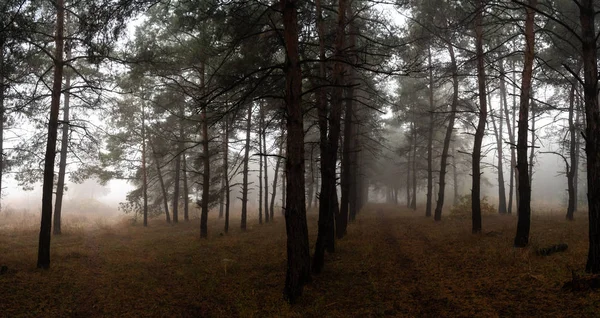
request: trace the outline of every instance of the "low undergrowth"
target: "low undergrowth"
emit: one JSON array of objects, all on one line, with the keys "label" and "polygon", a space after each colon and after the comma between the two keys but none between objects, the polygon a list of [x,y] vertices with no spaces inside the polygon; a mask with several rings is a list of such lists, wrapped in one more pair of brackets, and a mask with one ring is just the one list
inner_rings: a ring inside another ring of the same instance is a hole
[{"label": "low undergrowth", "polygon": [[[594,291],[574,292],[562,289],[563,284],[584,267],[587,253],[587,222],[582,214],[572,223],[561,217],[540,215],[533,217],[530,248],[518,249],[511,247],[517,218],[510,216],[484,215],[482,234],[471,235],[469,218],[444,218],[439,223],[424,217],[421,211],[414,212],[391,206],[373,205],[367,207],[349,227],[348,236],[337,242],[336,253],[326,256],[326,266],[322,274],[313,277],[298,304],[291,306],[283,301],[282,293],[285,276],[286,245],[284,219],[279,213],[273,223],[258,225],[253,217],[247,231],[241,233],[238,220],[233,217],[229,234],[222,233],[222,220],[210,218],[208,240],[199,239],[199,220],[168,225],[161,219],[152,219],[148,228],[124,222],[99,221],[65,227],[64,234],[52,238],[51,270],[35,269],[38,233],[31,228],[5,227],[0,229],[0,265],[7,266],[7,271],[0,275],[0,317],[17,317],[73,316],[82,317],[358,317],[381,316],[417,317],[470,316],[485,317],[508,316],[562,316],[587,317],[600,315],[600,295]],[[565,251],[548,256],[536,255],[536,248],[564,242],[570,247]],[[312,211],[309,217],[310,243],[314,246],[316,231],[316,215]]]}]

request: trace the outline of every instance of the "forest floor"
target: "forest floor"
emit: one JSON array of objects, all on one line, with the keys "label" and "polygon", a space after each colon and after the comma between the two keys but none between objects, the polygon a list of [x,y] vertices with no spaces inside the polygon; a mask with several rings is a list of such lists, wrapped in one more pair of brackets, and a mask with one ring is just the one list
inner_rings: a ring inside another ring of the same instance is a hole
[{"label": "forest floor", "polygon": [[[364,317],[388,316],[409,317],[600,317],[600,292],[586,291],[582,292],[562,291],[561,286],[572,278],[572,270],[579,271],[584,268],[587,252],[587,217],[579,213],[575,222],[566,222],[563,215],[537,215],[532,218],[531,245],[527,249],[512,248],[516,225],[515,216],[484,216],[482,234],[472,235],[470,219],[446,217],[440,222],[425,218],[422,213],[381,205],[369,205],[349,227],[347,237],[337,242],[336,253],[327,256],[324,272],[307,285],[298,304],[290,306],[282,298],[286,259],[284,218],[277,214],[274,223],[252,226],[245,232],[240,232],[238,219],[232,220],[230,234],[222,235],[222,221],[212,217],[209,223],[209,240],[199,239],[199,220],[167,226],[162,219],[152,219],[148,228],[124,222],[113,224],[97,221],[91,226],[84,226],[74,221],[64,223],[64,235],[52,237],[51,270],[35,269],[38,231],[36,226],[0,228],[0,265],[7,266],[8,271],[0,276],[0,317]],[[569,244],[567,251],[547,256],[537,256],[534,249],[562,242]],[[309,214],[310,245],[314,247],[317,218],[314,211]]]}]

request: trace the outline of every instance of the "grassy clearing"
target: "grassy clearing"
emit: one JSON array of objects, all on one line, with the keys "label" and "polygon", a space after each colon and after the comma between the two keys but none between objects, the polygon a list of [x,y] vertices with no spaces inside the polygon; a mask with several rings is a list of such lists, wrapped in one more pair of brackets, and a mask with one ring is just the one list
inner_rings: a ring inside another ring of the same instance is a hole
[{"label": "grassy clearing", "polygon": [[[285,274],[285,230],[283,218],[277,214],[275,223],[253,226],[243,233],[238,230],[239,221],[233,220],[231,234],[221,236],[222,220],[210,219],[208,240],[199,239],[199,221],[167,226],[162,219],[152,220],[148,229],[128,223],[89,219],[65,221],[64,234],[52,240],[52,267],[49,271],[35,270],[38,228],[24,223],[17,227],[0,227],[0,265],[8,265],[8,272],[0,276],[0,317],[32,316],[125,317],[301,317],[351,317],[388,316],[411,317],[473,316],[482,317],[511,316],[562,316],[587,317],[600,315],[600,294],[592,292],[576,293],[560,291],[562,284],[571,278],[571,270],[584,268],[587,250],[587,224],[582,215],[574,222],[566,222],[562,215],[533,216],[531,249],[512,249],[516,217],[484,216],[484,234],[470,235],[470,219],[446,218],[438,224],[416,213],[385,206],[371,205],[350,226],[347,237],[338,242],[336,254],[327,256],[325,270],[308,285],[299,304],[288,306],[281,298]],[[560,242],[569,243],[569,250],[547,257],[536,256],[533,249]],[[316,217],[312,212],[309,218],[311,246],[315,243]]]}]

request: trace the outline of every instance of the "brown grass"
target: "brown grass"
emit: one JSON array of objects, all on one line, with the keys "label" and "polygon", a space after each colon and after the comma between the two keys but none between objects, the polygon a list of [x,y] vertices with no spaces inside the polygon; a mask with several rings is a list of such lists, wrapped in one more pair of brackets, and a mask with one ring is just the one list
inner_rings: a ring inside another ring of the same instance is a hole
[{"label": "brown grass", "polygon": [[[349,227],[347,237],[337,243],[337,253],[327,256],[324,273],[314,277],[297,305],[289,306],[283,301],[281,293],[285,276],[285,230],[283,218],[278,214],[274,224],[254,225],[246,232],[240,232],[238,219],[232,220],[230,234],[221,236],[222,220],[210,219],[208,240],[199,239],[199,221],[167,226],[162,219],[152,220],[148,228],[121,222],[98,221],[65,223],[65,233],[52,240],[52,268],[47,271],[35,269],[38,232],[34,227],[3,227],[0,231],[0,265],[8,266],[8,272],[0,276],[0,316],[5,317],[100,317],[367,317],[371,316],[434,317],[562,316],[587,317],[600,315],[600,294],[593,292],[575,293],[561,291],[562,284],[571,278],[571,270],[584,268],[587,250],[587,224],[582,214],[573,222],[564,221],[563,216],[537,216],[533,218],[531,248],[515,250],[512,245],[516,217],[484,216],[484,234],[470,235],[470,219],[446,218],[437,224],[421,214],[391,207],[371,205]],[[534,249],[559,242],[569,243],[569,250],[547,257],[536,256]],[[313,211],[309,217],[311,247],[315,242],[316,218]]]}]

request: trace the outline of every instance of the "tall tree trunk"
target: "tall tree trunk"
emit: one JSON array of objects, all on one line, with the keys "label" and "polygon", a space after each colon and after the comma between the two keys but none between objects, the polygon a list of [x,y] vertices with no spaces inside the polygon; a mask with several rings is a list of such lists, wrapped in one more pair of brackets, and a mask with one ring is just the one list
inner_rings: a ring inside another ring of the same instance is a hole
[{"label": "tall tree trunk", "polygon": [[305,204],[304,155],[304,142],[303,113],[301,101],[302,89],[302,77],[298,49],[298,32],[296,0],[280,0],[283,16],[284,38],[286,50],[286,62],[284,70],[286,81],[285,97],[287,114],[287,140],[286,163],[287,199],[285,212],[287,239],[287,271],[284,292],[285,297],[290,303],[294,303],[302,293],[303,287],[310,279],[310,259]]},{"label": "tall tree trunk", "polygon": [[519,176],[518,178],[519,171],[517,168],[516,142],[517,134],[517,127],[516,120],[517,114],[516,89],[516,75],[517,71],[516,69],[515,62],[513,59],[511,69],[513,70],[512,79],[512,92],[513,98],[512,105],[513,103],[512,112],[512,133],[513,139],[511,147],[511,164],[513,169],[514,175],[514,180],[515,198],[518,214],[518,208],[520,200],[519,193]]},{"label": "tall tree trunk", "polygon": [[184,220],[189,223],[189,191],[187,175],[187,165],[186,152],[182,153],[182,164],[183,168],[181,172],[182,173],[183,185],[183,196],[182,196],[184,207]]},{"label": "tall tree trunk", "polygon": [[161,170],[161,168],[158,155],[156,151],[155,150],[153,143],[151,141],[150,145],[153,155],[157,171],[157,175],[159,180],[159,183],[161,190],[163,198],[163,206],[166,217],[166,219],[167,223],[171,223],[171,220],[169,212],[168,203],[168,195]]},{"label": "tall tree trunk", "polygon": [[575,100],[576,84],[572,84],[569,95],[569,115],[568,113],[569,131],[570,138],[569,145],[570,169],[567,173],[568,187],[568,204],[566,218],[572,221],[574,218],[575,204],[576,200],[575,191],[575,185],[576,181],[574,180],[575,174],[575,170],[577,166],[576,149],[576,144],[578,140],[574,119],[575,107]]},{"label": "tall tree trunk", "polygon": [[314,184],[315,180],[314,175],[314,147],[312,143],[310,147],[309,167],[308,176],[309,174],[308,191],[308,195],[307,193],[308,200],[307,205],[307,209],[309,212],[312,208],[312,204],[313,198],[315,194],[315,189]]},{"label": "tall tree trunk", "polygon": [[[69,131],[69,110],[70,98],[71,76],[70,72],[66,72],[64,75],[65,79],[64,93],[63,95],[64,99],[63,110],[62,133],[59,168],[56,192],[53,226],[53,235],[60,235],[61,233],[62,205],[64,190],[67,160]],[[65,48],[66,54],[66,59],[70,60],[72,55],[71,50],[71,46],[68,42]],[[65,24],[68,26],[69,22],[69,14],[67,11]],[[0,120],[4,120],[1,117]]]},{"label": "tall tree trunk", "polygon": [[[434,113],[435,109],[434,102],[434,92],[433,83],[434,85],[432,60],[431,49],[431,44],[428,47],[428,57],[429,79],[429,119],[427,151],[427,182],[426,213],[426,217],[431,217],[433,189],[433,143],[434,121]],[[436,214],[439,205],[440,207],[439,197],[436,207]],[[443,199],[443,190],[440,190],[440,194]],[[440,189],[443,189],[443,186],[440,182]],[[442,176],[440,173],[440,181],[442,181]],[[441,206],[440,208],[440,214],[441,212]]]},{"label": "tall tree trunk", "polygon": [[52,200],[54,181],[54,169],[58,124],[58,117],[62,84],[63,69],[64,29],[64,17],[65,13],[64,0],[56,0],[56,7],[57,11],[55,43],[54,72],[53,85],[52,89],[50,114],[48,128],[48,137],[44,165],[42,196],[42,208],[38,252],[37,268],[48,269],[50,266],[50,252],[52,217]]},{"label": "tall tree trunk", "polygon": [[586,129],[585,148],[587,159],[588,200],[589,218],[589,249],[586,267],[586,271],[595,274],[600,273],[600,111],[598,107],[598,96],[597,35],[595,31],[595,16],[599,13],[595,11],[596,1],[592,0],[579,1],[580,15],[583,65],[584,71],[584,93],[586,120]]},{"label": "tall tree trunk", "polygon": [[453,90],[453,94],[450,114],[442,151],[440,162],[439,190],[437,202],[435,210],[434,220],[439,221],[441,220],[442,209],[444,204],[445,188],[446,182],[445,182],[448,154],[452,136],[458,103],[458,91],[459,87],[458,76],[458,69],[453,47],[451,43],[447,43],[449,53],[451,60],[451,66]]},{"label": "tall tree trunk", "polygon": [[529,158],[529,184],[531,189],[532,184],[533,172],[535,153],[536,131],[536,104],[532,96],[532,100],[530,105],[531,111],[531,123],[532,121],[531,130],[531,142]]},{"label": "tall tree trunk", "polygon": [[[324,253],[327,248],[327,252],[333,252],[335,248],[335,234],[334,219],[338,214],[336,178],[336,168],[338,145],[339,140],[342,102],[343,89],[342,87],[344,66],[342,62],[344,49],[346,0],[339,0],[338,5],[338,14],[337,29],[335,45],[335,53],[336,61],[334,65],[332,77],[334,87],[332,92],[328,126],[329,128],[326,144],[321,150],[321,166],[322,172],[319,211],[318,232],[314,255],[312,268],[315,273],[320,273],[324,264]],[[318,28],[322,28],[322,21],[320,1],[317,10]],[[320,122],[321,134],[323,138],[323,124]],[[322,109],[326,105],[318,105]],[[323,117],[321,112],[320,119],[322,121]]]},{"label": "tall tree trunk", "polygon": [[[571,167],[573,171],[574,191],[574,212],[578,212],[578,206],[579,198],[578,200],[579,178],[578,179],[579,171],[580,151],[581,139],[581,129],[578,128],[577,130],[575,141],[575,152],[573,157],[575,158],[574,162]],[[579,95],[576,95],[576,102],[577,100],[575,115],[575,126],[580,128],[581,123],[580,116],[582,109],[580,101]]]},{"label": "tall tree trunk", "polygon": [[504,113],[509,139],[511,152],[510,161],[511,162],[510,167],[509,195],[507,210],[507,214],[512,214],[513,201],[514,185],[515,176],[514,171],[516,164],[514,131],[511,124],[508,106],[507,96],[506,81],[506,74],[504,68],[504,64],[503,60],[499,60],[500,84],[500,89],[502,110]]},{"label": "tall tree trunk", "polygon": [[409,148],[407,153],[406,154],[407,161],[406,182],[406,207],[410,209],[411,203],[411,195],[410,197],[411,190],[410,192],[411,184],[411,171],[412,163],[411,165],[412,140],[409,139]]},{"label": "tall tree trunk", "polygon": [[180,139],[177,142],[178,145],[177,150],[177,155],[175,159],[175,175],[174,179],[173,208],[173,222],[178,224],[178,217],[179,197],[180,195],[179,190],[180,175],[181,165],[181,153],[182,149]]},{"label": "tall tree trunk", "polygon": [[483,45],[483,14],[485,7],[483,0],[477,2],[477,10],[475,18],[476,49],[477,65],[478,92],[480,108],[479,113],[479,119],[474,139],[474,143],[472,157],[472,233],[480,233],[482,228],[480,196],[481,198],[481,166],[480,168],[482,142],[484,135],[487,116],[486,84]]},{"label": "tall tree trunk", "polygon": [[230,199],[229,176],[228,154],[229,152],[229,119],[227,115],[225,117],[225,124],[223,140],[223,173],[224,189],[223,189],[225,196],[225,219],[224,232],[228,234],[229,226],[229,211]]},{"label": "tall tree trunk", "polygon": [[[267,153],[268,151],[266,141],[266,127],[263,127],[262,140],[265,157],[264,158],[264,167],[263,165],[264,173],[263,171],[264,178],[264,205],[265,221],[268,223],[270,220],[269,209],[269,199],[268,201],[269,196],[268,163],[268,158]],[[264,112],[263,114],[263,119],[264,117]],[[263,121],[264,123],[264,118]]]},{"label": "tall tree trunk", "polygon": [[0,212],[2,209],[1,199],[2,197],[2,182],[4,171],[5,162],[4,157],[4,137],[5,106],[5,94],[6,88],[5,82],[6,72],[4,64],[5,48],[5,39],[3,36],[0,40]]},{"label": "tall tree trunk", "polygon": [[[189,214],[188,193],[187,176],[186,172],[187,168],[186,163],[186,155],[185,142],[187,138],[184,131],[184,124],[185,114],[184,105],[182,104],[180,108],[180,119],[179,132],[180,140],[179,142],[181,163],[180,176],[183,181],[183,193],[182,197],[184,208],[184,220],[189,222]],[[179,181],[177,179],[177,184]]]},{"label": "tall tree trunk", "polygon": [[[498,208],[498,214],[507,214],[506,203],[506,197],[504,181],[503,167],[502,134],[503,136],[502,125],[502,115],[499,116],[499,130],[495,120],[493,109],[492,111],[491,95],[488,95],[489,100],[488,100],[490,111],[492,115],[491,120],[496,141],[497,153],[497,165],[499,197]],[[502,112],[502,104],[500,107],[500,115]]]},{"label": "tall tree trunk", "polygon": [[[210,159],[209,146],[210,138],[208,132],[208,125],[207,108],[208,106],[206,102],[203,102],[201,111],[202,127],[202,144],[203,150],[202,157],[203,165],[202,200],[201,213],[200,236],[202,238],[207,238],[208,234],[207,223],[210,195]],[[202,63],[201,68],[200,84],[203,89],[205,86],[204,73],[206,64]]]},{"label": "tall tree trunk", "polygon": [[417,179],[417,165],[416,161],[417,145],[417,138],[416,123],[414,120],[412,124],[413,126],[413,141],[414,147],[413,147],[412,170],[412,196],[410,208],[414,210],[416,210],[417,204],[416,205]]},{"label": "tall tree trunk", "polygon": [[142,112],[141,116],[142,122],[141,130],[142,142],[142,152],[141,156],[142,162],[142,185],[143,207],[143,225],[146,227],[148,223],[148,194],[147,171],[147,167],[146,160],[147,162],[146,145],[147,141],[146,140],[145,114],[145,105],[146,104],[142,103]]},{"label": "tall tree trunk", "polygon": [[453,205],[454,205],[458,204],[460,200],[459,195],[458,177],[457,168],[456,156],[457,152],[455,148],[455,145],[453,143],[452,148],[452,158],[453,178]]},{"label": "tall tree trunk", "polygon": [[263,224],[263,206],[262,202],[263,198],[263,153],[262,135],[262,128],[264,124],[263,111],[263,106],[260,102],[259,109],[259,115],[258,136],[259,170],[259,177],[258,175],[259,183],[259,188],[258,197],[259,201],[258,205],[259,213],[259,224]]},{"label": "tall tree trunk", "polygon": [[[348,214],[340,212],[341,218],[341,222],[338,228],[338,238],[346,234],[348,220],[354,220],[357,213],[358,192],[357,189],[357,168],[358,150],[356,147],[358,137],[356,131],[357,124],[356,121],[356,109],[357,105],[354,101],[355,97],[355,89],[358,84],[355,68],[352,66],[348,68],[349,82],[346,91],[346,110],[347,114],[346,121],[350,126],[348,130],[344,132],[344,141],[349,138],[347,147],[344,143],[345,153],[349,156],[348,166],[349,170],[347,174],[348,182],[347,181],[348,193]],[[350,3],[347,7],[348,11],[347,16],[351,19],[349,23],[350,30],[348,38],[349,56],[349,60],[353,66],[357,63],[356,42],[356,38],[358,34],[358,28],[354,19],[354,15],[352,6]]]},{"label": "tall tree trunk", "polygon": [[535,39],[534,28],[535,8],[538,0],[529,0],[529,5],[526,9],[525,34],[526,42],[520,99],[518,130],[517,155],[517,166],[519,182],[518,187],[519,196],[517,233],[514,242],[514,247],[524,247],[528,245],[530,228],[530,198],[531,192],[528,175],[527,152],[528,121],[529,109],[529,105],[531,97],[531,88],[533,64],[535,56],[534,49]]},{"label": "tall tree trunk", "polygon": [[272,195],[271,193],[270,210],[270,217],[273,222],[274,214],[274,202],[275,202],[278,177],[279,173],[280,166],[284,144],[284,140],[285,134],[283,125],[282,121],[281,138],[275,168],[273,182],[272,186],[273,190]]},{"label": "tall tree trunk", "polygon": [[252,115],[252,106],[251,103],[248,107],[247,119],[246,134],[246,141],[245,148],[243,169],[242,200],[241,223],[241,229],[246,231],[247,223],[247,214],[248,192],[248,175],[249,171],[248,166],[250,146],[251,117]]}]

